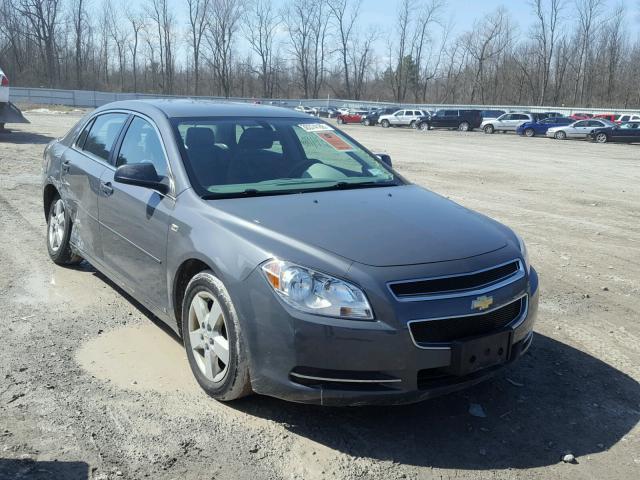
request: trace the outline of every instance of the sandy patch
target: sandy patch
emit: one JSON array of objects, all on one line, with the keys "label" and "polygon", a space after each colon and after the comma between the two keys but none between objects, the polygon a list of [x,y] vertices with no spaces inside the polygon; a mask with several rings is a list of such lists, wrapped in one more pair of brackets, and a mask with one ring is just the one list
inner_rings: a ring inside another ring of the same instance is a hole
[{"label": "sandy patch", "polygon": [[81,347],[76,355],[76,359],[81,366],[91,374],[100,379],[111,382],[121,388],[140,390],[149,390],[161,392],[186,391],[198,391],[198,386],[189,367],[185,351],[182,346],[167,333],[152,323],[146,322],[140,325],[127,326],[106,332],[90,340]]}]

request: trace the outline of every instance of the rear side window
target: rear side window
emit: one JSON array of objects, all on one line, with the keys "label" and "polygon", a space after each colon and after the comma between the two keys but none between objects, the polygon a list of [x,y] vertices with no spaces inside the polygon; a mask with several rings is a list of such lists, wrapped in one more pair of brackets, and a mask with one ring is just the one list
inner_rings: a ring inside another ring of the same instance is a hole
[{"label": "rear side window", "polygon": [[111,113],[98,116],[94,121],[89,131],[82,149],[107,161],[116,139],[129,115],[122,113]]},{"label": "rear side window", "polygon": [[129,164],[148,163],[153,164],[159,176],[166,176],[167,172],[167,161],[162,147],[162,143],[154,127],[147,121],[139,117],[135,117],[130,124],[123,140],[116,162],[116,167]]},{"label": "rear side window", "polygon": [[444,114],[446,116],[456,116],[458,115],[458,111],[454,110],[447,110],[449,111],[445,111]]}]

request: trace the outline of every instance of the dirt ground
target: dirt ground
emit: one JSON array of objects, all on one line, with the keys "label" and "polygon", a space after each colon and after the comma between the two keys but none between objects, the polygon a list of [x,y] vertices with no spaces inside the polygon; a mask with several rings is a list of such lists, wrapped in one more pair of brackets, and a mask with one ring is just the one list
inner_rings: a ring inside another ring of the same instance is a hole
[{"label": "dirt ground", "polygon": [[[397,169],[409,179],[508,224],[524,236],[541,280],[541,304],[533,347],[522,360],[495,379],[466,391],[412,406],[338,409],[303,406],[254,395],[228,406],[212,400],[196,388],[179,341],[89,265],[63,270],[49,261],[45,245],[45,221],[41,205],[40,178],[42,151],[47,142],[65,132],[79,117],[77,112],[40,113],[26,113],[31,122],[0,138],[0,479],[253,479],[640,479],[640,145],[595,145],[584,142],[440,131],[427,132],[347,126],[347,131],[374,151],[390,153]],[[567,452],[576,456],[575,464],[560,461]],[[485,417],[472,416],[479,404]]]}]

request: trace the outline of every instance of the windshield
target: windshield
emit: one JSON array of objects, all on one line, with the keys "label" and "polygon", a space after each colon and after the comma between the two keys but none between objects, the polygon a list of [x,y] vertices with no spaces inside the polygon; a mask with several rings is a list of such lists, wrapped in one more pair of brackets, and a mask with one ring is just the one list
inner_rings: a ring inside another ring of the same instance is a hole
[{"label": "windshield", "polygon": [[202,118],[192,119],[178,118],[173,121],[184,163],[194,189],[204,198],[221,198],[291,193],[332,189],[359,188],[396,185],[404,183],[390,168],[348,136],[327,124],[314,119],[286,118]]}]

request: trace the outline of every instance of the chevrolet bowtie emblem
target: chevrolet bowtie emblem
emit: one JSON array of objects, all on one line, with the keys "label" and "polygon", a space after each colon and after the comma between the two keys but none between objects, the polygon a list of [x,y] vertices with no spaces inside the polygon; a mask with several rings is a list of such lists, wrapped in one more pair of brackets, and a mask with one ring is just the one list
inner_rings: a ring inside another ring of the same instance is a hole
[{"label": "chevrolet bowtie emblem", "polygon": [[474,309],[481,310],[485,310],[489,308],[493,303],[493,297],[489,296],[481,296],[472,301],[471,308]]}]

